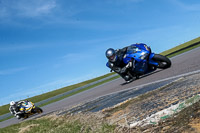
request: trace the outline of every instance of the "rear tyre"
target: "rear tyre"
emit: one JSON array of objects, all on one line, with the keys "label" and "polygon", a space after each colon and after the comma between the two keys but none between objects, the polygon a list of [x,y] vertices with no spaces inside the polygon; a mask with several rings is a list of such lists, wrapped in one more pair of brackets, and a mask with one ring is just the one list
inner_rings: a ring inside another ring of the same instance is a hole
[{"label": "rear tyre", "polygon": [[162,55],[156,54],[155,54],[153,58],[153,60],[157,62],[159,64],[157,68],[165,69],[170,67],[171,66],[171,62],[170,59]]}]

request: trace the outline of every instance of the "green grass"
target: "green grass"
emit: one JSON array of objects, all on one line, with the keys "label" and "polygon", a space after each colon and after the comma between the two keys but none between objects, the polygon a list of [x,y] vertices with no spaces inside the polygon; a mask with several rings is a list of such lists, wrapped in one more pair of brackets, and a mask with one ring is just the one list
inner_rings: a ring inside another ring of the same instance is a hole
[{"label": "green grass", "polygon": [[111,125],[104,121],[98,120],[98,119],[94,117],[90,118],[92,117],[87,118],[87,116],[77,116],[79,117],[71,116],[67,116],[59,117],[53,116],[51,117],[45,117],[38,119],[34,120],[30,120],[7,127],[0,129],[0,132],[3,133],[15,133],[19,132],[34,133],[113,133],[116,127],[115,125]]},{"label": "green grass", "polygon": [[[1,133],[16,133],[20,131],[20,127],[21,128],[27,127],[27,133],[34,133],[38,132],[43,133],[48,133],[50,130],[53,133],[53,131],[60,133],[77,133],[81,131],[82,124],[79,122],[78,121],[66,123],[64,125],[64,123],[52,121],[48,119],[42,119],[38,120],[31,120],[17,124],[1,129],[0,130]],[[32,125],[32,127],[28,126],[31,125]]]},{"label": "green grass", "polygon": [[13,118],[14,118],[14,116],[10,116],[4,119],[0,120],[0,122]]},{"label": "green grass", "polygon": [[0,115],[1,115],[5,114],[9,112],[9,106],[11,105],[8,104],[6,105],[0,106]]},{"label": "green grass", "polygon": [[[171,49],[165,51],[159,54],[166,55],[167,55],[171,53],[186,47],[198,42],[200,42],[200,37],[199,37],[197,38],[196,38],[192,40],[177,46]],[[176,55],[181,54],[179,53],[176,54],[171,56],[171,57]],[[185,50],[188,51],[192,49],[190,49]],[[183,52],[180,53],[182,53],[185,52],[184,50]],[[200,46],[199,44],[197,47]],[[194,46],[193,48],[195,48]]]},{"label": "green grass", "polygon": [[199,44],[191,47],[187,49],[185,49],[181,51],[180,51],[168,56],[170,59],[170,57],[174,57],[175,56],[186,52],[196,48],[199,47],[200,47],[200,42]]},{"label": "green grass", "polygon": [[[52,97],[63,93],[74,89],[88,84],[99,80],[105,78],[114,74],[116,73],[110,73],[105,75],[89,80],[76,84],[65,87],[49,92],[36,96],[29,98],[28,99],[33,102],[36,103],[38,102]],[[0,107],[0,115],[2,115],[8,113],[9,113],[9,104],[1,106]]]}]

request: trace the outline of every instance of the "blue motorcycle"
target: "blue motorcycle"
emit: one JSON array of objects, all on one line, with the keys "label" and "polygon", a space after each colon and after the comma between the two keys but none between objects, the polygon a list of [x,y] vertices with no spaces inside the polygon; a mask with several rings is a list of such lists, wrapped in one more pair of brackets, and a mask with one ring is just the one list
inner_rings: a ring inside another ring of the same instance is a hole
[{"label": "blue motorcycle", "polygon": [[159,54],[155,54],[151,52],[151,48],[149,47],[145,44],[133,44],[129,46],[128,45],[126,53],[124,54],[123,61],[125,64],[132,63],[132,67],[127,71],[127,75],[129,75],[133,80],[135,76],[137,80],[141,75],[144,75],[154,71],[158,68],[163,69],[169,68],[171,66],[171,62],[168,58],[164,56]]}]

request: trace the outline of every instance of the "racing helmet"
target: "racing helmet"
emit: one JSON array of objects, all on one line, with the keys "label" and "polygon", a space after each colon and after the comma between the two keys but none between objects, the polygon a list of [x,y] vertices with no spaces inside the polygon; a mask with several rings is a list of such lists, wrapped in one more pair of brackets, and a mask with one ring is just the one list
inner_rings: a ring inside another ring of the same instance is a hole
[{"label": "racing helmet", "polygon": [[15,101],[11,101],[10,104],[10,106],[14,106],[16,104]]},{"label": "racing helmet", "polygon": [[109,48],[108,50],[107,48],[106,55],[106,56],[110,62],[115,62],[117,59],[116,53],[114,49],[113,48]]}]

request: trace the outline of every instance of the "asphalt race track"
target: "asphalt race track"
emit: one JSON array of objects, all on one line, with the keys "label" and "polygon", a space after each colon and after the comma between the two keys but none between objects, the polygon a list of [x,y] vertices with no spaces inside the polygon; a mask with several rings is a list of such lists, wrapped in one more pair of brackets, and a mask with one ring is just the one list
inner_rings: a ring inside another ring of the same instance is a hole
[{"label": "asphalt race track", "polygon": [[[183,74],[187,74],[193,72],[198,72],[199,69],[200,71],[200,48],[197,48],[193,50],[177,56],[172,58],[171,57],[172,64],[171,68],[164,70],[159,70],[150,75],[143,77],[128,84],[124,84],[124,80],[120,78],[100,86],[91,89],[83,92],[64,99],[60,101],[53,103],[43,107],[42,108],[44,111],[41,115],[47,114],[56,111],[72,107],[78,104],[84,103],[85,102],[90,101],[102,96],[117,92],[138,86],[157,82],[161,80],[168,79],[173,79],[173,78]],[[17,120],[16,118],[14,118],[1,122],[0,123],[0,128],[1,128],[14,124],[21,122],[21,120]]]}]

